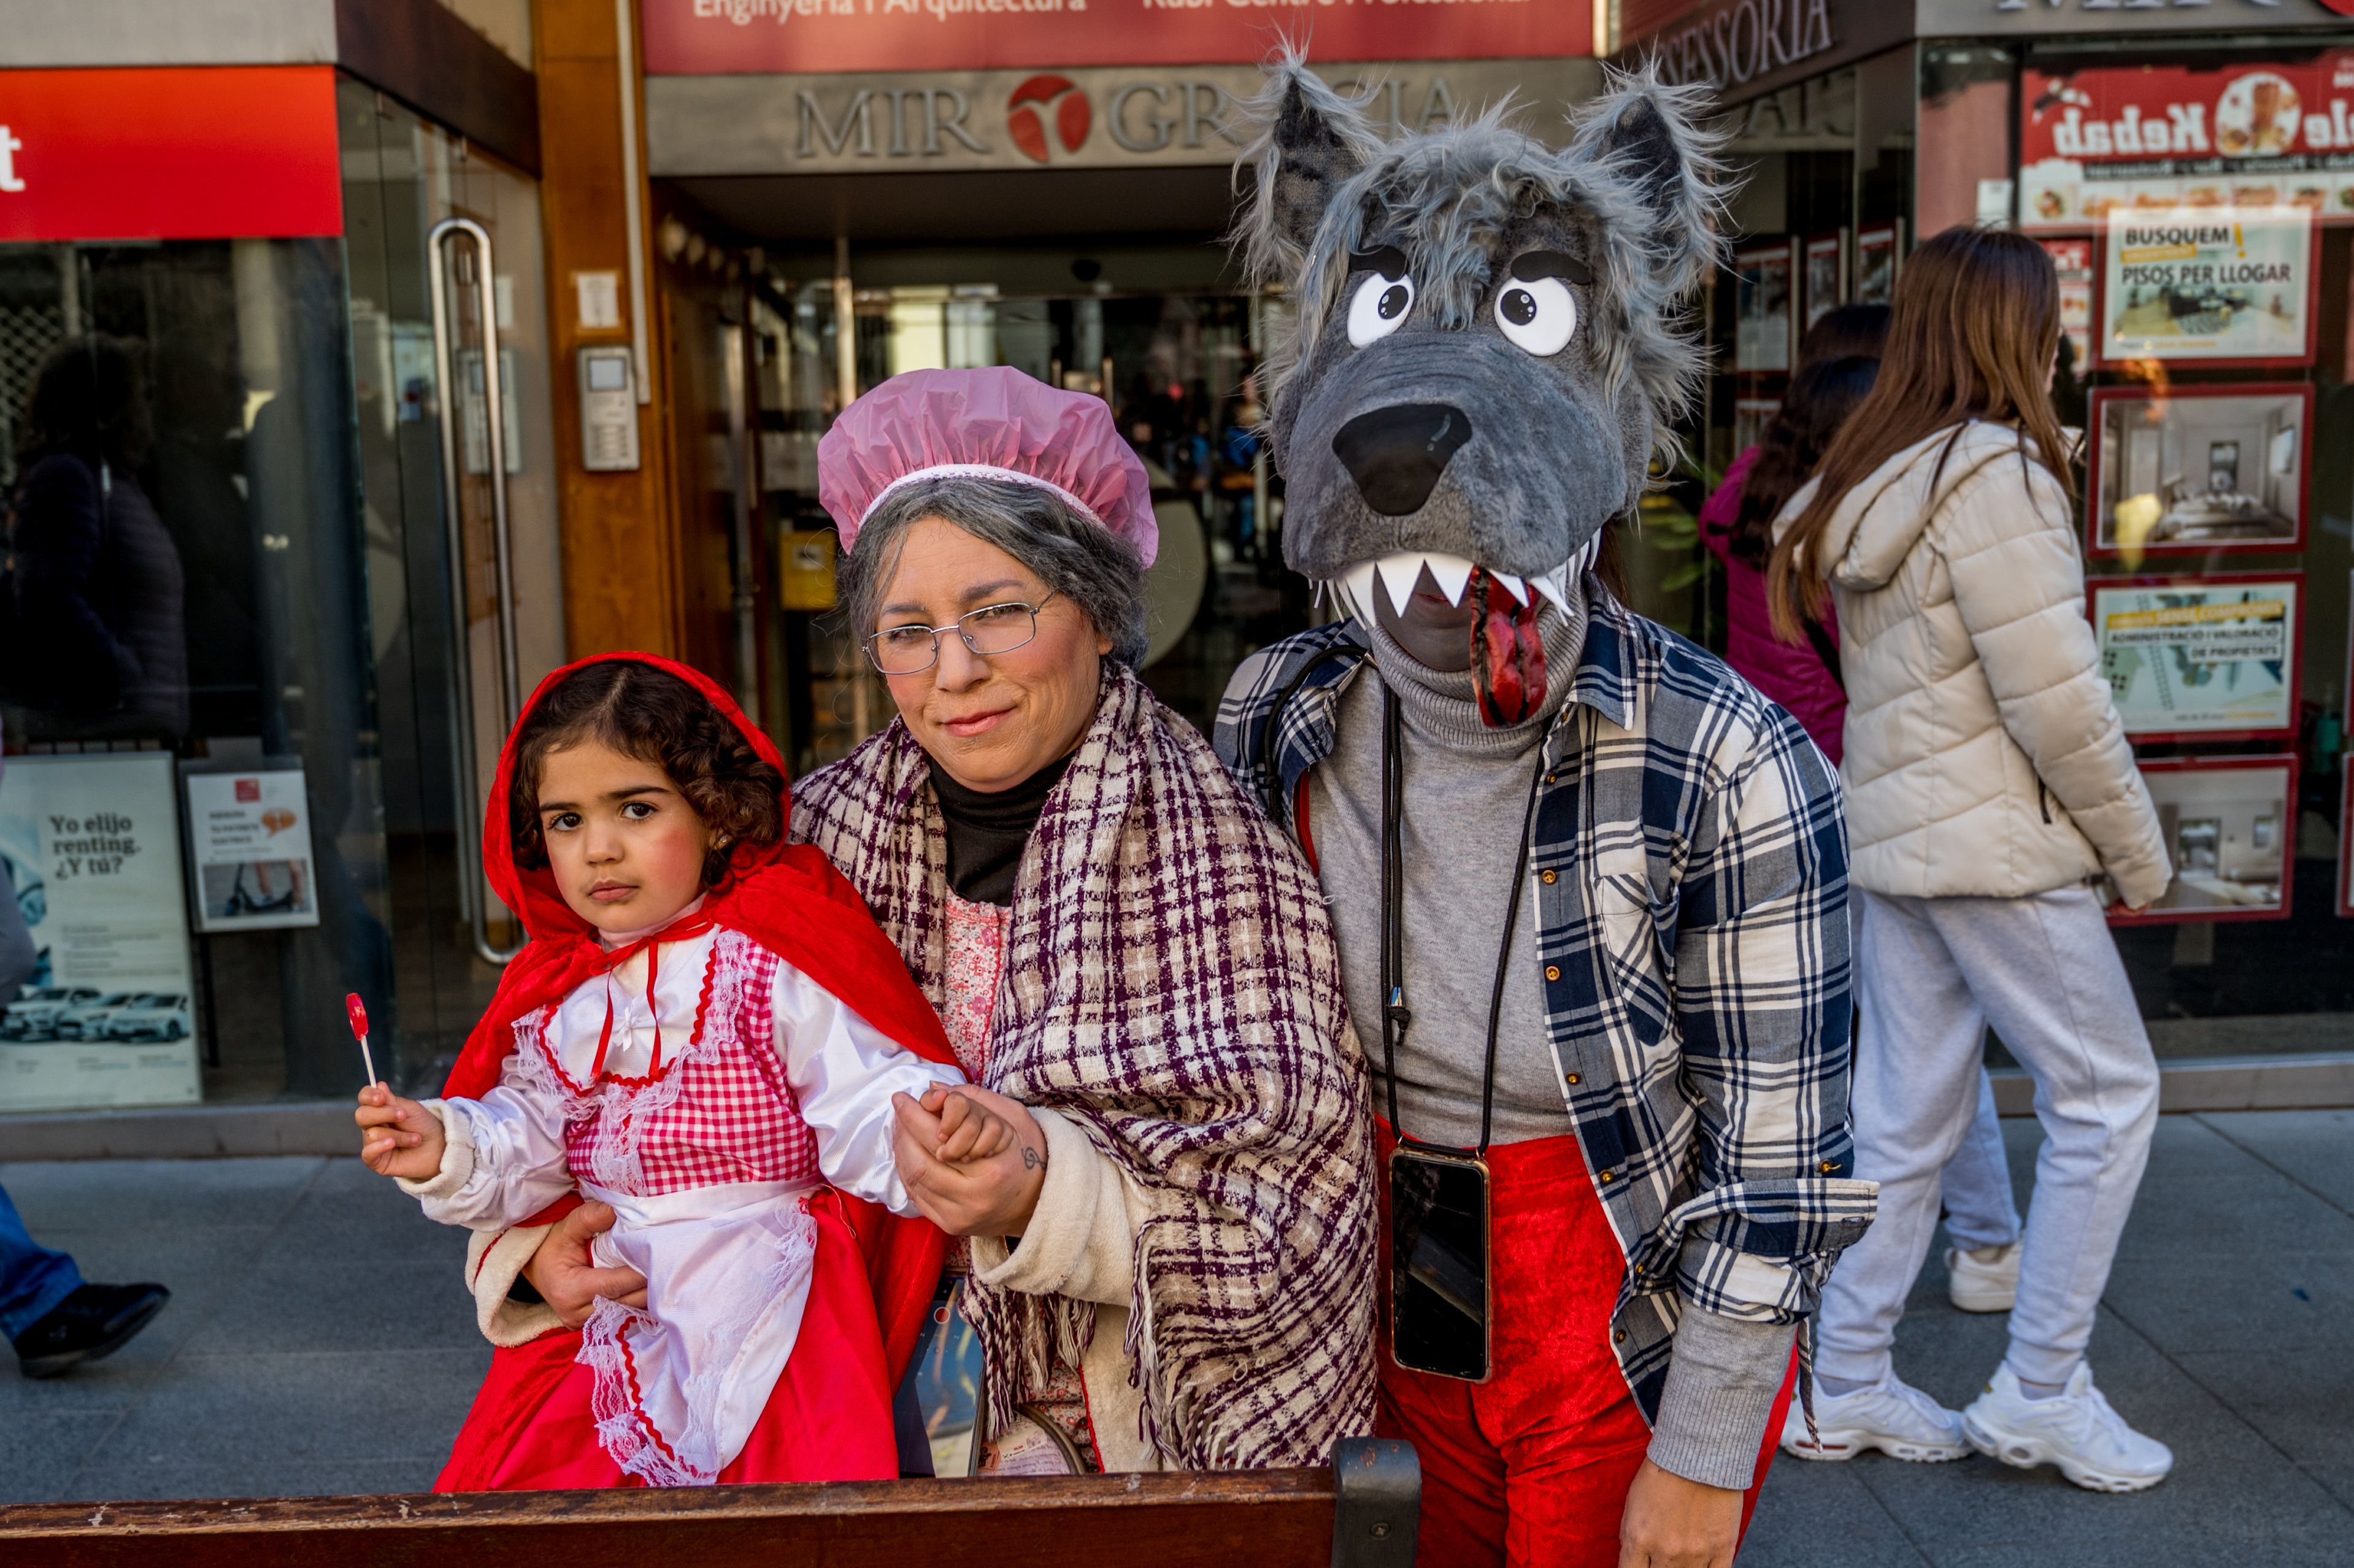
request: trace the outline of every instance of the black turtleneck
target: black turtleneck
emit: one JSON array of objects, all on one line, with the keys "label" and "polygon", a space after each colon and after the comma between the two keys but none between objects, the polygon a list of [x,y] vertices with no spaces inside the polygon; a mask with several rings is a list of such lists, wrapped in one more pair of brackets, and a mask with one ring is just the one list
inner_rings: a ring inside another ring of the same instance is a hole
[{"label": "black turtleneck", "polygon": [[949,883],[958,895],[969,901],[1003,906],[1011,904],[1022,854],[1040,816],[1045,800],[1066,771],[1069,759],[1067,756],[1043,768],[1020,783],[998,792],[971,790],[954,780],[935,761],[929,765],[930,780],[945,823]]}]

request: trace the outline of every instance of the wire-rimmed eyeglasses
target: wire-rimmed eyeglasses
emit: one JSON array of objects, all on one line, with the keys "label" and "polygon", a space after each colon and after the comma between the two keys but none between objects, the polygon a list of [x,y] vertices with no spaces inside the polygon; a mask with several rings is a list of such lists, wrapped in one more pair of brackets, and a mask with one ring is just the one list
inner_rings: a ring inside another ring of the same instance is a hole
[{"label": "wire-rimmed eyeglasses", "polygon": [[866,652],[876,670],[887,675],[915,674],[929,669],[937,662],[939,633],[954,630],[974,654],[986,657],[1012,652],[1035,639],[1037,613],[1060,592],[1053,589],[1034,605],[1018,600],[979,607],[949,623],[938,626],[912,625],[885,628],[865,639]]}]

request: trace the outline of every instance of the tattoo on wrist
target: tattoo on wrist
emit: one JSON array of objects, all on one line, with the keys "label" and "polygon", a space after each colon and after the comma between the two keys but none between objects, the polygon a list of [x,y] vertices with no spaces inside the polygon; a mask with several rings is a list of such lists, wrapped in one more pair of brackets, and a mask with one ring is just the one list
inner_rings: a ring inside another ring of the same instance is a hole
[{"label": "tattoo on wrist", "polygon": [[1034,1147],[1025,1144],[1022,1148],[1023,1160],[1025,1170],[1035,1170],[1042,1169],[1045,1162],[1043,1155]]}]

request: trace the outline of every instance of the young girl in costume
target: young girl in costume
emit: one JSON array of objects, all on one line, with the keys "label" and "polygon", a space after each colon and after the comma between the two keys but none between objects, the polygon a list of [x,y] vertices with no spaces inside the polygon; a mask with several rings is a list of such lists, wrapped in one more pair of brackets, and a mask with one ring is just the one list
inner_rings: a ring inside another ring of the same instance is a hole
[{"label": "young girl in costume", "polygon": [[[579,1193],[617,1212],[595,1261],[643,1275],[642,1296],[599,1299],[584,1325],[501,1349],[438,1487],[461,1490],[894,1478],[898,1473],[890,1402],[941,1264],[942,1234],[916,1213],[892,1162],[892,1096],[963,1081],[936,1019],[856,895],[815,850],[785,844],[786,787],[776,749],[714,684],[688,669],[642,654],[584,660],[544,682],[509,738],[491,797],[483,842],[490,884],[531,933],[438,1100],[411,1102],[376,1084],[359,1095],[366,1162],[420,1199],[430,1217],[475,1231],[470,1273],[505,1228],[549,1220]],[[1012,1130],[972,1100],[948,1097],[939,1154],[966,1161],[1002,1152]]]}]

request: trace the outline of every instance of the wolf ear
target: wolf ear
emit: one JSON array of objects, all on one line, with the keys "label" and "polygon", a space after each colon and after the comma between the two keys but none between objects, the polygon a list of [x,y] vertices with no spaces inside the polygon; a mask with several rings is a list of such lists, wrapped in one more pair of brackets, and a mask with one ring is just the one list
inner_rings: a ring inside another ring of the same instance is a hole
[{"label": "wolf ear", "polygon": [[1242,124],[1254,133],[1235,166],[1238,185],[1246,167],[1251,171],[1256,187],[1249,207],[1238,219],[1235,237],[1243,242],[1246,270],[1254,284],[1296,283],[1313,237],[1338,188],[1380,150],[1382,141],[1356,102],[1341,96],[1309,70],[1298,52],[1289,49],[1269,69],[1267,85],[1241,109]]},{"label": "wolf ear", "polygon": [[1701,125],[1708,101],[1705,88],[1666,86],[1649,65],[1636,72],[1606,71],[1606,90],[1579,114],[1564,161],[1616,178],[1650,217],[1649,228],[1638,240],[1670,299],[1699,288],[1722,258],[1723,243],[1718,231],[1732,184],[1717,155],[1725,137]]}]

